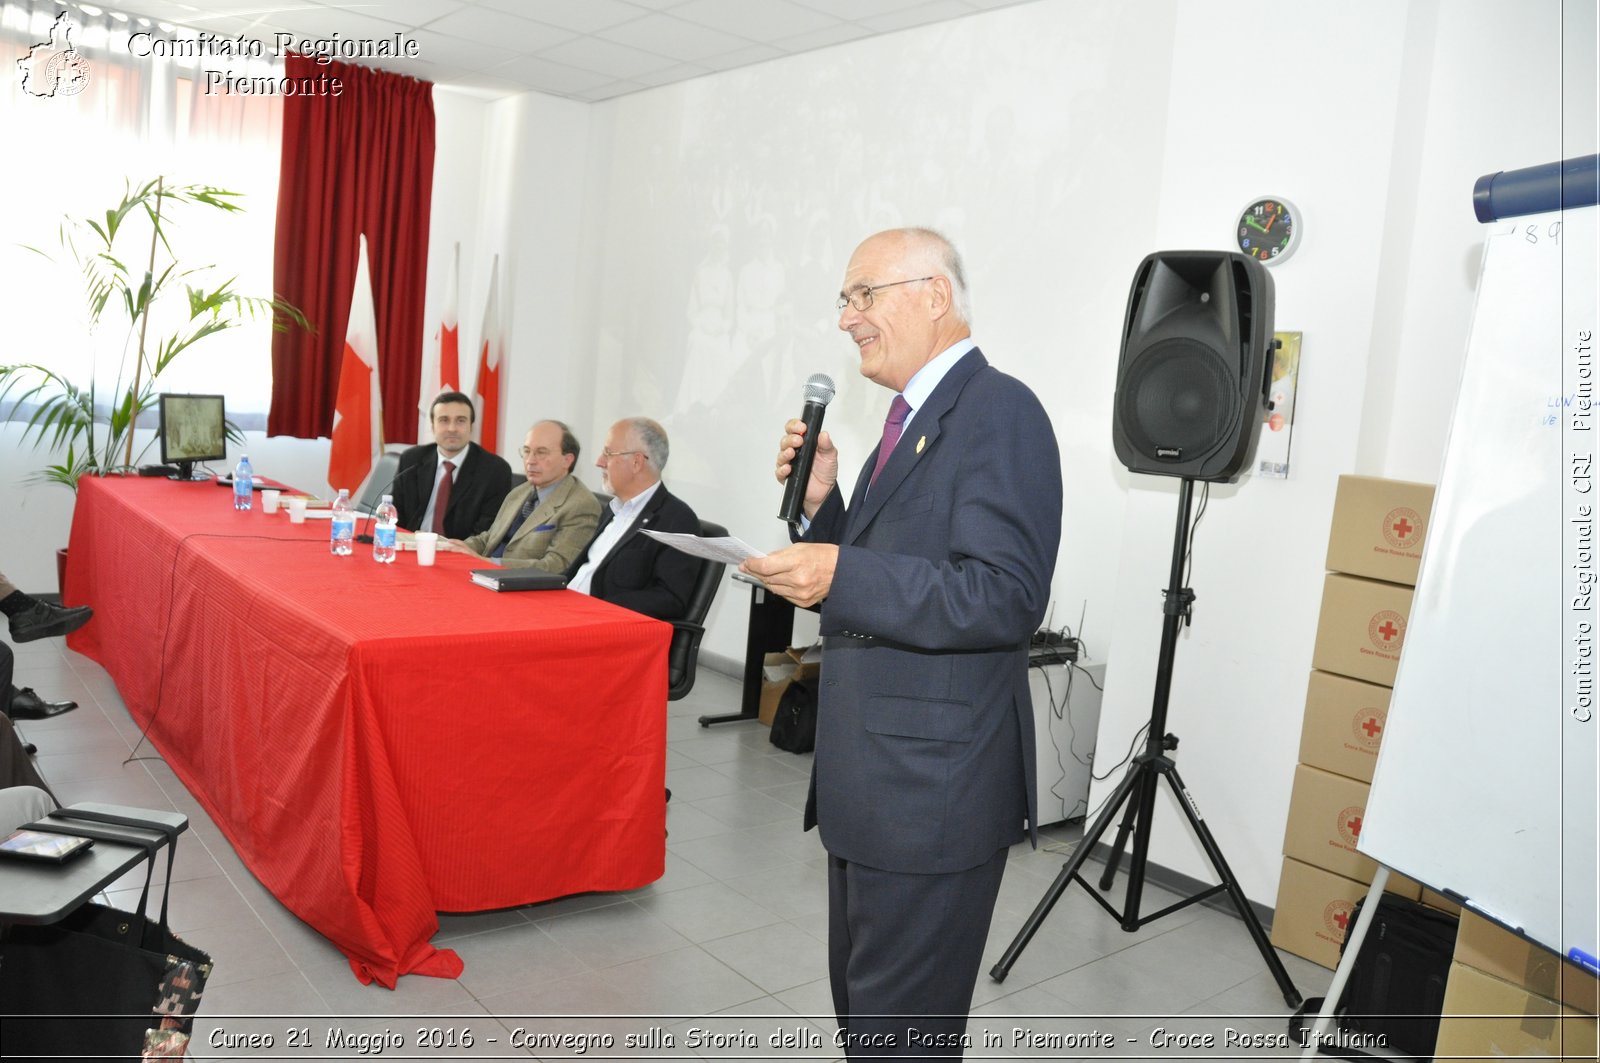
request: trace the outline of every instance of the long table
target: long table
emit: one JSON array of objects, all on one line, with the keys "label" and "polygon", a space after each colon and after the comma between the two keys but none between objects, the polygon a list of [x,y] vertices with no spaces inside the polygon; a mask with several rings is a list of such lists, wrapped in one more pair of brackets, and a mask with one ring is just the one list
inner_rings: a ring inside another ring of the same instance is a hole
[{"label": "long table", "polygon": [[637,888],[664,873],[665,705],[669,625],[573,592],[496,593],[470,583],[469,571],[487,562],[444,552],[430,569],[408,552],[381,566],[362,545],[349,558],[330,555],[326,520],[292,525],[285,516],[233,510],[229,491],[150,478],[85,478],[80,482],[69,548],[67,603],[94,605],[95,619],[68,639],[70,646],[103,664],[130,712],[252,871],[287,907],[343,950],[359,980],[392,987],[402,973],[455,977],[463,967],[455,952],[430,945],[438,913],[502,909],[580,892]]}]

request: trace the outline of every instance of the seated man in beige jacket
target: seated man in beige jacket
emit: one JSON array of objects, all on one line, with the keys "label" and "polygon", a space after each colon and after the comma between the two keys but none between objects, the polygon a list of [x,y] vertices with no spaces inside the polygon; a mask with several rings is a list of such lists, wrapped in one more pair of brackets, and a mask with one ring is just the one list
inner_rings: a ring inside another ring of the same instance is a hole
[{"label": "seated man in beige jacket", "polygon": [[579,453],[579,443],[565,423],[547,420],[536,423],[528,432],[520,452],[527,482],[513,489],[505,499],[488,530],[463,540],[441,541],[440,546],[491,560],[507,567],[519,567],[559,573],[565,571],[593,537],[600,513],[600,504],[591,491],[571,474]]}]

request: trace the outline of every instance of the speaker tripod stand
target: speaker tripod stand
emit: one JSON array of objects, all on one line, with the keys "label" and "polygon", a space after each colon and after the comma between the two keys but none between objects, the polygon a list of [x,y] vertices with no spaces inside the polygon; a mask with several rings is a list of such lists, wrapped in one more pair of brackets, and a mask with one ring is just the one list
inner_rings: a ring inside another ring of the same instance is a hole
[{"label": "speaker tripod stand", "polygon": [[[1189,522],[1194,480],[1185,477],[1181,482],[1178,519],[1169,581],[1163,607],[1164,619],[1151,719],[1145,749],[1137,756],[1110,799],[991,973],[995,981],[1002,981],[1071,882],[1076,881],[1130,933],[1157,919],[1225,891],[1245,924],[1290,1008],[1298,1008],[1302,1000],[1226,861],[1168,753],[1178,747],[1178,737],[1165,732],[1172,672],[1180,626],[1189,621],[1194,592],[1181,584],[1191,531]],[[1141,918],[1140,911],[1157,789],[1162,778],[1171,786],[1190,825],[1222,883]],[[1127,806],[1097,891],[1079,874],[1085,860],[1122,806]],[[1110,890],[1131,834],[1133,845],[1123,912],[1113,908],[1100,892]]]}]

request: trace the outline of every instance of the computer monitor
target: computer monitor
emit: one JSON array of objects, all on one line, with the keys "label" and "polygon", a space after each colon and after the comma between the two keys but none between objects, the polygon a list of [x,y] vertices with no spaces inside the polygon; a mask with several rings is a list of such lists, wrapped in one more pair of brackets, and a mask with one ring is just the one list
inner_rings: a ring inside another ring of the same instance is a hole
[{"label": "computer monitor", "polygon": [[194,463],[225,460],[227,442],[224,395],[160,394],[159,399],[160,423],[159,433],[162,464],[177,466],[177,472],[170,474],[169,479],[182,480],[210,479],[206,474],[194,474]]}]

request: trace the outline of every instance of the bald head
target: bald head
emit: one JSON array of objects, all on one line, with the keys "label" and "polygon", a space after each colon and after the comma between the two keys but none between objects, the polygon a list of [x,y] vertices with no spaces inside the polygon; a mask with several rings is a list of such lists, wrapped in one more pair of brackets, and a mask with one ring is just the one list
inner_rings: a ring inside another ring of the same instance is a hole
[{"label": "bald head", "polygon": [[840,295],[845,297],[839,325],[859,347],[862,375],[899,392],[919,369],[944,349],[970,336],[968,300],[963,264],[957,251],[945,237],[931,229],[909,228],[883,231],[862,242],[849,261]]}]

